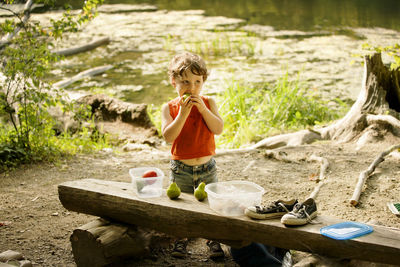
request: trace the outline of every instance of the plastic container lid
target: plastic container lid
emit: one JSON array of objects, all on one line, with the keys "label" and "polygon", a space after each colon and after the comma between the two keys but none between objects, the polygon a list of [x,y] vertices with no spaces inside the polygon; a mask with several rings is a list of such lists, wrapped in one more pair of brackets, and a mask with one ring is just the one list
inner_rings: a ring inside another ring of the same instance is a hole
[{"label": "plastic container lid", "polygon": [[325,236],[338,240],[345,240],[354,238],[365,235],[369,233],[373,232],[373,228],[371,226],[364,224],[356,222],[343,222],[341,223],[334,224],[332,225],[326,226],[320,229],[320,233]]}]

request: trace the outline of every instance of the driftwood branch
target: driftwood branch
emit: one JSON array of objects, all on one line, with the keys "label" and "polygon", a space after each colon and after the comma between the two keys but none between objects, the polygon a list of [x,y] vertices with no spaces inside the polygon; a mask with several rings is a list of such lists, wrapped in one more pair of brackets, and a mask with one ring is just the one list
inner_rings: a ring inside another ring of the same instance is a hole
[{"label": "driftwood branch", "polygon": [[360,175],[358,181],[351,199],[350,200],[350,204],[354,206],[355,206],[359,203],[358,201],[361,194],[362,188],[367,178],[373,173],[375,169],[380,163],[384,161],[384,157],[386,156],[395,150],[400,148],[400,144],[391,147],[387,150],[381,153],[372,163],[368,168],[368,169],[360,173]]},{"label": "driftwood branch", "polygon": [[293,133],[283,134],[266,138],[253,145],[251,148],[256,149],[260,148],[273,149],[280,147],[287,146],[296,146],[304,144],[309,144],[318,140],[322,140],[320,133],[312,130],[303,130]]},{"label": "driftwood branch", "polygon": [[96,67],[82,72],[70,78],[62,80],[52,85],[56,88],[64,88],[73,83],[83,79],[86,77],[91,77],[105,72],[114,67],[111,65],[108,65],[104,66]]},{"label": "driftwood branch", "polygon": [[82,46],[75,47],[57,51],[51,51],[54,53],[58,55],[68,56],[84,52],[92,50],[100,46],[110,43],[110,39],[109,37],[105,37],[105,38],[100,39],[87,44]]},{"label": "driftwood branch", "polygon": [[312,193],[310,194],[309,198],[311,198],[316,199],[321,187],[325,184],[327,180],[326,179],[327,171],[329,167],[329,163],[327,159],[322,157],[316,156],[314,153],[310,158],[311,161],[317,161],[321,163],[320,173],[319,176],[319,180],[318,184],[314,189]]},{"label": "driftwood branch", "polygon": [[254,160],[250,161],[246,167],[241,171],[244,173],[246,173],[249,169],[253,167],[256,162],[257,161]]}]

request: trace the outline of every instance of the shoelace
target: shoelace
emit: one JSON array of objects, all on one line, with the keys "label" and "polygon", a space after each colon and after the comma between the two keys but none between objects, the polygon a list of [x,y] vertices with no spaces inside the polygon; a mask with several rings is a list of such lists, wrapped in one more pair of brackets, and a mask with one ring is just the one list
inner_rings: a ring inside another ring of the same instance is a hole
[{"label": "shoelace", "polygon": [[256,209],[262,212],[264,212],[270,209],[277,208],[279,206],[283,208],[286,212],[290,212],[290,210],[288,210],[284,204],[280,202],[272,202],[271,204],[265,207],[260,206],[256,206]]},{"label": "shoelace", "polygon": [[276,204],[283,208],[286,212],[290,212],[283,203],[280,202],[276,203]]},{"label": "shoelace", "polygon": [[[311,218],[309,214],[308,214],[306,210],[306,206],[302,205],[304,206],[297,207],[299,206],[296,206],[296,211],[290,212],[292,214],[298,217],[298,214],[300,214],[301,212],[305,212],[303,213],[305,214],[307,218],[307,222],[311,224],[318,224],[322,223],[317,221],[316,220]],[[295,213],[299,213],[297,214]]]}]

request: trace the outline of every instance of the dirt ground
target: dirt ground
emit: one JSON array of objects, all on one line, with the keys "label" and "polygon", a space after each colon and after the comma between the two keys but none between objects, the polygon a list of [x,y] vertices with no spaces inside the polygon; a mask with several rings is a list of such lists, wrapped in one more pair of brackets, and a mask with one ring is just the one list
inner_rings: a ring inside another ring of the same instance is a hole
[{"label": "dirt ground", "polygon": [[[349,200],[352,195],[360,172],[364,171],[378,155],[392,144],[388,143],[369,145],[357,151],[354,144],[335,144],[328,142],[298,147],[286,147],[278,150],[287,158],[283,160],[266,157],[265,150],[251,153],[216,156],[219,180],[245,180],[252,181],[264,187],[266,192],[262,199],[264,203],[279,199],[297,198],[301,201],[306,199],[316,186],[315,177],[319,175],[320,163],[308,160],[312,154],[326,158],[330,164],[327,183],[321,189],[316,199],[319,214],[332,216],[348,220],[380,224],[391,227],[400,228],[400,218],[393,215],[387,207],[387,202],[400,200],[400,157],[397,151],[386,157],[367,181],[360,199],[360,205],[356,208],[349,205]],[[129,182],[130,178],[128,172],[129,168],[143,166],[156,166],[168,174],[169,163],[168,148],[155,149],[149,148],[124,153],[102,152],[92,156],[80,156],[64,160],[56,164],[39,164],[23,166],[12,172],[0,175],[0,252],[7,250],[19,251],[36,266],[75,266],[69,238],[74,229],[95,219],[95,217],[68,211],[61,204],[58,198],[57,185],[65,181],[87,178],[93,178]],[[127,261],[114,266],[237,266],[232,260],[225,245],[226,257],[218,262],[208,259],[205,241],[200,239],[191,242],[188,248],[190,255],[183,259],[175,259],[168,255],[171,248],[167,246],[154,252],[144,259]],[[307,256],[303,253],[293,252],[295,262]],[[325,262],[311,266],[333,266]]]}]

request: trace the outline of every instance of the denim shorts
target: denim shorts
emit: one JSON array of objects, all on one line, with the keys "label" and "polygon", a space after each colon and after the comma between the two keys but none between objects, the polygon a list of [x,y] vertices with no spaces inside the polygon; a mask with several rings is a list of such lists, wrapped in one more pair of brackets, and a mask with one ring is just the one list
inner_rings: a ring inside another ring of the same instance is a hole
[{"label": "denim shorts", "polygon": [[175,181],[183,193],[193,193],[195,188],[202,182],[204,181],[206,184],[216,182],[218,181],[217,176],[217,172],[215,159],[213,157],[211,160],[204,164],[193,166],[187,165],[182,162],[178,160],[171,160],[171,171],[170,180],[171,182]]}]

